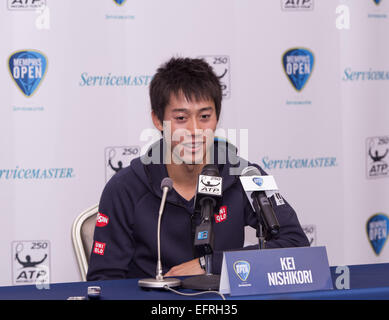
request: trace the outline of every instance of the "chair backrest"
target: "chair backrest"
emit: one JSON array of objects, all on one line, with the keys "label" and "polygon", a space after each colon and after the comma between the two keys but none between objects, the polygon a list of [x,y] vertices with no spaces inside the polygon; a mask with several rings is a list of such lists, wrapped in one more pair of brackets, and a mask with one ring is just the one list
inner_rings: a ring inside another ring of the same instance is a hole
[{"label": "chair backrest", "polygon": [[74,221],[72,227],[72,237],[73,245],[75,252],[81,275],[82,281],[86,281],[86,276],[88,268],[90,255],[92,248],[93,242],[94,228],[95,228],[98,211],[98,206],[97,204],[82,212]]}]

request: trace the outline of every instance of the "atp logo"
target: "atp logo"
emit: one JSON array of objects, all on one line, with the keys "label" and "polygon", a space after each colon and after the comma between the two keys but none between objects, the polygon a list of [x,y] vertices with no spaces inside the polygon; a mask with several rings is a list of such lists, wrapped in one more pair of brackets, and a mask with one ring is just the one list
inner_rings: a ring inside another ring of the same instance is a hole
[{"label": "atp logo", "polygon": [[368,220],[366,224],[366,229],[369,241],[377,257],[381,252],[386,242],[389,229],[389,217],[382,213],[377,213]]},{"label": "atp logo", "polygon": [[26,97],[30,97],[36,90],[42,81],[46,73],[47,69],[47,59],[41,52],[34,50],[22,50],[14,53],[9,57],[8,62],[9,71],[13,79],[18,87]]},{"label": "atp logo", "polygon": [[371,179],[374,178],[389,177],[389,136],[381,136],[379,137],[371,137],[367,138],[366,143],[366,170],[367,178]]},{"label": "atp logo", "polygon": [[207,55],[198,57],[205,60],[213,69],[215,73],[219,79],[221,85],[223,98],[230,98],[231,92],[231,85],[230,72],[231,74],[230,57],[227,55]]},{"label": "atp logo", "polygon": [[18,285],[35,284],[39,288],[49,289],[50,277],[50,242],[43,240],[36,240],[32,241],[16,241],[12,242],[12,262],[13,284]]},{"label": "atp logo", "polygon": [[240,260],[235,262],[234,261],[233,268],[234,270],[239,279],[245,282],[248,278],[250,273],[250,263],[246,261]]},{"label": "atp logo", "polygon": [[140,146],[121,146],[117,147],[113,146],[105,148],[105,153],[106,175],[106,182],[115,174],[119,171],[126,167],[130,165],[131,161],[140,154]]},{"label": "atp logo", "polygon": [[314,64],[314,58],[313,54],[310,50],[303,48],[292,48],[285,52],[282,57],[282,62],[284,70],[288,78],[293,86],[297,91],[301,91],[303,89],[311,75]]}]

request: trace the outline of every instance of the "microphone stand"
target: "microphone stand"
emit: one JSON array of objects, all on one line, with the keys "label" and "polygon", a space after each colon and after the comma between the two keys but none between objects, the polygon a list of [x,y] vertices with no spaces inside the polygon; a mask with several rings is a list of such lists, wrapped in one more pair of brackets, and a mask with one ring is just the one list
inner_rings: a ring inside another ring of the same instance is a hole
[{"label": "microphone stand", "polygon": [[[245,191],[248,198],[252,197],[251,198],[255,213],[258,221],[258,225],[256,231],[256,235],[258,239],[259,245],[259,249],[266,249],[266,241],[272,237],[277,235],[280,227],[277,219],[273,210],[271,202],[268,198],[267,193],[265,200],[262,194],[256,194],[257,191],[249,190],[251,187],[246,190]],[[246,177],[261,176],[259,169],[253,166],[249,166],[242,170],[241,177]],[[250,194],[247,193],[250,191]]]},{"label": "microphone stand", "polygon": [[259,246],[259,250],[266,249],[266,240],[268,235],[268,231],[265,223],[264,222],[262,211],[260,208],[258,201],[255,197],[252,197],[253,201],[253,206],[254,206],[258,221],[258,224],[257,228],[256,235],[258,239]]},{"label": "microphone stand", "polygon": [[167,192],[170,190],[167,188],[163,188],[163,193],[160,207],[159,211],[158,226],[157,230],[158,252],[158,258],[156,270],[156,277],[154,278],[142,279],[137,282],[140,287],[152,289],[161,289],[166,287],[177,287],[181,285],[181,280],[174,278],[164,278],[162,274],[161,254],[160,245],[160,236],[161,220],[164,207],[166,200]]},{"label": "microphone stand", "polygon": [[[195,237],[195,247],[199,248],[205,258],[205,274],[184,279],[182,282],[182,287],[184,288],[197,290],[208,291],[219,290],[220,280],[220,275],[216,275],[212,274],[213,246],[213,232],[211,216],[213,208],[216,204],[215,200],[211,198],[204,198],[200,200],[204,204],[205,200],[209,200],[213,204],[204,205],[202,210],[202,221],[200,225],[196,228]],[[207,232],[207,239],[199,241],[198,236],[202,232]]]}]

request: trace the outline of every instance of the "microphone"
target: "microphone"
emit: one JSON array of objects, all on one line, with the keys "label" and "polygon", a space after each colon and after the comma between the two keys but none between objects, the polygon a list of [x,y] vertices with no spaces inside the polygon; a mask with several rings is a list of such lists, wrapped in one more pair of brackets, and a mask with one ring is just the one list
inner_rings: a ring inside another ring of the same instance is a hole
[{"label": "microphone", "polygon": [[[266,231],[270,232],[271,236],[275,236],[278,235],[280,227],[278,220],[275,214],[272,206],[265,192],[266,191],[252,191],[251,196],[254,208],[258,216],[260,217]],[[249,166],[242,170],[241,176],[261,176],[260,170],[253,166]]]},{"label": "microphone", "polygon": [[[222,179],[219,175],[219,171],[216,165],[209,164],[204,166],[201,173],[198,178],[197,189],[195,197],[195,212],[200,212],[201,216],[201,221],[200,225],[196,227],[194,245],[200,255],[205,256],[213,253],[213,237],[212,222],[211,218],[218,201],[217,201],[222,195]],[[211,271],[206,269],[207,271]]]},{"label": "microphone", "polygon": [[188,278],[182,281],[182,286],[188,289],[203,290],[218,290],[220,282],[220,275],[212,275],[212,258],[214,237],[213,232],[212,218],[214,211],[218,204],[219,200],[222,196],[222,177],[219,176],[219,171],[216,165],[209,164],[204,166],[201,173],[198,178],[197,189],[195,197],[195,212],[200,212],[201,216],[201,222],[196,228],[195,233],[194,246],[197,252],[198,253],[205,258],[205,275],[201,275]]},{"label": "microphone", "polygon": [[169,278],[165,279],[162,274],[161,254],[160,249],[160,236],[161,220],[165,205],[167,194],[173,187],[173,182],[168,176],[162,180],[161,185],[162,195],[161,202],[159,210],[158,224],[157,229],[157,241],[158,257],[156,271],[156,277],[154,278],[142,279],[138,281],[138,286],[146,288],[157,288],[172,287],[176,287],[181,285],[181,280],[173,278]]}]

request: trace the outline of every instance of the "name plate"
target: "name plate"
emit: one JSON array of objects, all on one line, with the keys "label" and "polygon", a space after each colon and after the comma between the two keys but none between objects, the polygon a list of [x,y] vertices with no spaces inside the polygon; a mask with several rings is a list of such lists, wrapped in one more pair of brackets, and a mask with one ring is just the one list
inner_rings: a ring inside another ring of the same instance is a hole
[{"label": "name plate", "polygon": [[273,249],[236,251],[224,252],[220,284],[220,293],[229,294],[232,296],[264,294],[275,294],[279,293],[324,290],[329,290],[333,289],[332,280],[326,251],[325,247],[300,247],[296,248],[287,248]]}]

